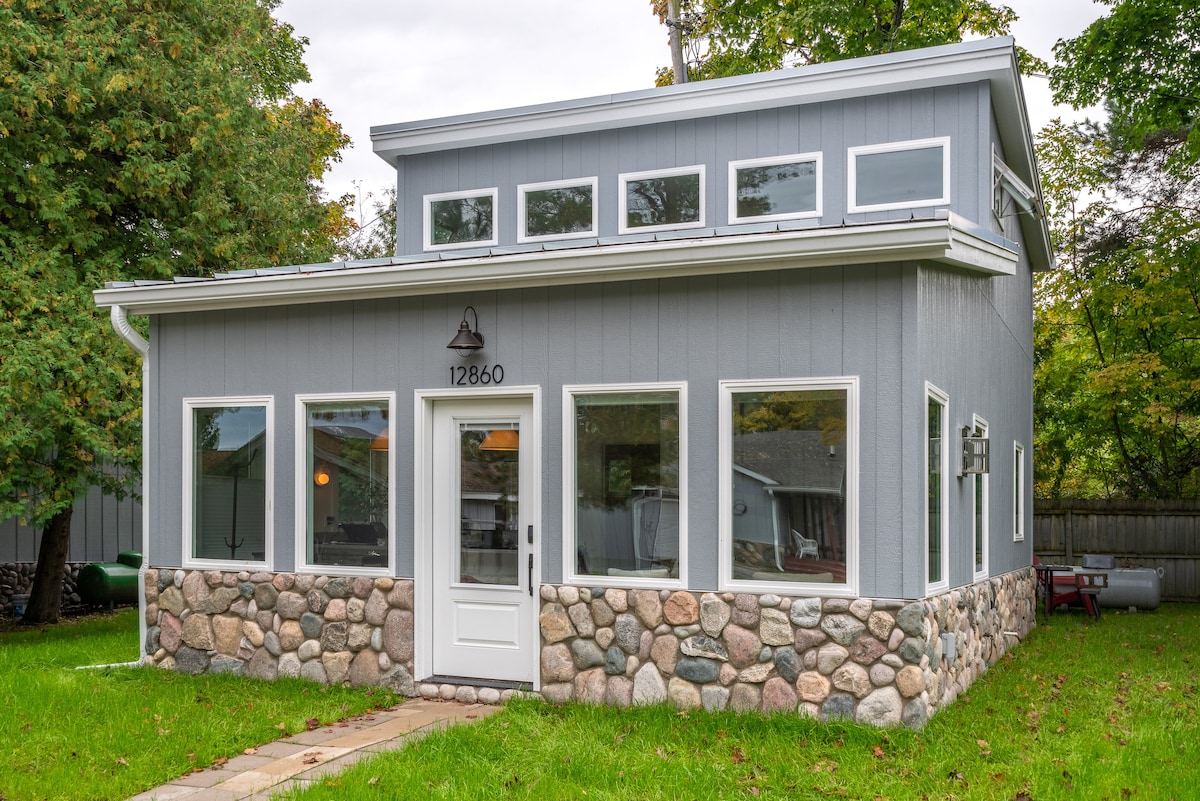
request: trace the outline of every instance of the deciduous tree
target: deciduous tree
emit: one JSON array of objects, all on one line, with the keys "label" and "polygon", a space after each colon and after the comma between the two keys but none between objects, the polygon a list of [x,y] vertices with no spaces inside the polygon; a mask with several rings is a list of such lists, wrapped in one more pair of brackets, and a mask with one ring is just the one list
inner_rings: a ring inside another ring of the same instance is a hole
[{"label": "deciduous tree", "polygon": [[75,498],[97,483],[112,491],[128,490],[138,476],[140,374],[134,356],[93,307],[90,293],[106,281],[192,275],[326,259],[344,227],[344,208],[321,200],[319,179],[347,140],[321,103],[295,97],[291,86],[308,78],[302,59],[305,41],[270,15],[276,0],[83,0],[0,0],[0,517],[18,515],[43,530],[33,594],[25,616],[28,622],[56,621]]},{"label": "deciduous tree", "polygon": [[[864,0],[850,3],[843,0],[682,0],[681,14],[690,80],[700,80],[959,42],[967,35],[994,36],[1006,34],[1017,16],[1009,7],[980,0]],[[655,12],[662,21],[667,17],[667,0],[651,0]],[[1021,50],[1023,70],[1045,66]],[[670,70],[664,69],[659,72],[659,84],[671,83]]]}]

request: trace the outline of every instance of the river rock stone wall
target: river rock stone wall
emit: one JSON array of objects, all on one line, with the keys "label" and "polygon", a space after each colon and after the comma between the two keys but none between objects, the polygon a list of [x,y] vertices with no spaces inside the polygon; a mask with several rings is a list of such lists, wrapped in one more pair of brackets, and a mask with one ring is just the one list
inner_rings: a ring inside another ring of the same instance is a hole
[{"label": "river rock stone wall", "polygon": [[[667,703],[680,708],[798,713],[826,720],[850,719],[874,725],[919,727],[967,688],[1035,625],[1035,578],[1031,567],[918,602],[543,585],[540,590],[541,694],[548,701],[615,705]],[[387,686],[400,694],[494,703],[506,700],[513,690],[413,681],[414,585],[404,579],[162,569],[146,571],[147,662],[188,673],[234,672],[266,679],[292,675],[319,682]]]},{"label": "river rock stone wall", "polygon": [[852,600],[751,594],[543,586],[541,594],[541,695],[551,701],[617,705],[668,703],[679,708],[798,713],[824,719],[850,719],[878,726],[922,727],[937,710],[951,702],[1035,626],[1034,571],[1026,569],[921,601]]},{"label": "river rock stone wall", "polygon": [[[32,587],[36,564],[31,562],[0,564],[0,616],[12,617],[13,611],[12,596],[16,594],[29,594]],[[86,563],[68,563],[64,570],[64,576],[62,598],[62,607],[66,609],[80,606],[82,601],[77,591],[78,572]]]},{"label": "river rock stone wall", "polygon": [[404,695],[416,695],[413,679],[413,581],[401,579],[162,569],[147,569],[145,579],[147,637],[146,656],[151,663],[190,674],[231,672],[271,680],[279,676],[302,677],[316,682],[361,685],[385,685]]}]

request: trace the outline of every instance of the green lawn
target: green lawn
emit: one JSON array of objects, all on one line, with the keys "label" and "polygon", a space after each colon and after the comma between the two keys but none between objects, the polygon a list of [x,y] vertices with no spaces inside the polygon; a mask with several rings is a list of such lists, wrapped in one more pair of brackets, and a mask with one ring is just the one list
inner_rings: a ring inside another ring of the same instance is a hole
[{"label": "green lawn", "polygon": [[1098,624],[1087,622],[1082,614],[1057,614],[922,731],[882,731],[849,724],[821,724],[788,716],[682,713],[662,708],[617,711],[577,706],[552,707],[533,702],[511,704],[502,714],[425,738],[418,745],[365,763],[295,797],[304,801],[407,798],[436,799],[747,799],[1011,799],[1015,801],[1200,798],[1200,723],[1197,715],[1200,660],[1200,606],[1168,605],[1149,613],[1106,613]]},{"label": "green lawn", "polygon": [[[664,708],[618,710],[521,702],[488,719],[428,736],[412,747],[362,764],[294,798],[319,799],[676,799],[809,798],[1051,801],[1055,799],[1192,799],[1200,797],[1200,727],[1199,716],[1200,605],[1167,605],[1152,613],[1107,613],[1094,625],[1078,613],[1055,615],[921,732],[877,730],[844,723],[820,724],[790,716],[683,713]],[[136,614],[127,612],[52,628],[0,632],[0,801],[56,799],[121,799],[288,732],[302,730],[311,717],[326,722],[393,702],[390,694],[285,681],[263,683],[226,676],[187,677],[151,669],[74,670],[79,665],[125,661],[136,653]]]},{"label": "green lawn", "polygon": [[126,662],[138,654],[137,611],[132,610],[39,629],[12,627],[0,633],[0,801],[122,799],[291,732],[303,731],[309,718],[325,723],[398,701],[388,691],[324,687],[297,680],[263,682],[232,676],[185,676],[152,668],[77,670],[77,666]]}]

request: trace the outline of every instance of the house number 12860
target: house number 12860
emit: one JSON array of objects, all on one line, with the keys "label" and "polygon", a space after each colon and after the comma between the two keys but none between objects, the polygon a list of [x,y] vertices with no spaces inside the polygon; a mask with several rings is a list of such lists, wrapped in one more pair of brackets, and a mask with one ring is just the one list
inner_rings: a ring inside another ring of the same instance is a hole
[{"label": "house number 12860", "polygon": [[503,381],[504,373],[503,367],[498,364],[490,367],[486,365],[482,366],[474,365],[469,367],[463,366],[450,366],[451,385],[469,385],[473,386],[480,385],[499,384]]}]

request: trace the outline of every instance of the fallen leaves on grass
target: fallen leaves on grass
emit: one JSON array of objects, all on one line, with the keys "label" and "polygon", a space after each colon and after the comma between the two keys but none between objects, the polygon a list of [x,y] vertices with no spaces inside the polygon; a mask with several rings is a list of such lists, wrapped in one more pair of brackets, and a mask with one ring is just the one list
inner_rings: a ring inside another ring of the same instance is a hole
[{"label": "fallen leaves on grass", "polygon": [[321,726],[320,720],[316,718],[309,718],[305,720],[305,723],[307,730],[312,731]]}]

